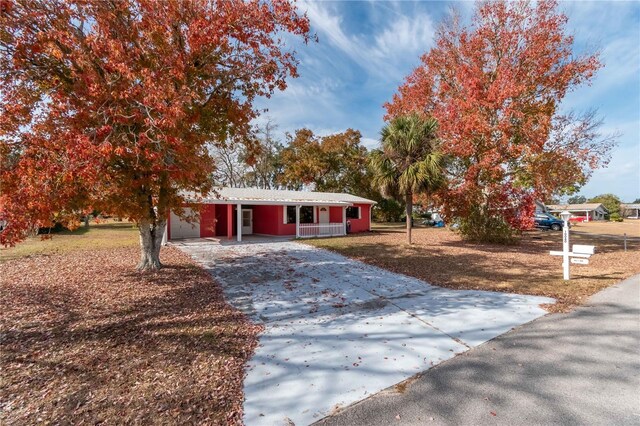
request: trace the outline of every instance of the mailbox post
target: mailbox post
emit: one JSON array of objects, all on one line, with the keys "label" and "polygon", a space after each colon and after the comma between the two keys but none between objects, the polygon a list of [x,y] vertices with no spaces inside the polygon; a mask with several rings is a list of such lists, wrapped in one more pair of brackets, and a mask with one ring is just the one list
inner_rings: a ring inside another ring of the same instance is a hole
[{"label": "mailbox post", "polygon": [[563,221],[563,276],[564,280],[570,280],[570,255],[569,232],[569,218],[571,217],[571,213],[565,210],[566,211],[561,212],[560,216]]},{"label": "mailbox post", "polygon": [[569,219],[572,214],[567,211],[563,211],[560,215],[563,221],[563,251],[550,251],[550,254],[554,256],[562,256],[563,260],[562,267],[563,265],[563,276],[564,280],[570,280],[570,263],[582,264],[583,265],[589,264],[589,259],[595,252],[595,247],[588,245],[574,245],[572,250],[570,252],[569,235]]}]

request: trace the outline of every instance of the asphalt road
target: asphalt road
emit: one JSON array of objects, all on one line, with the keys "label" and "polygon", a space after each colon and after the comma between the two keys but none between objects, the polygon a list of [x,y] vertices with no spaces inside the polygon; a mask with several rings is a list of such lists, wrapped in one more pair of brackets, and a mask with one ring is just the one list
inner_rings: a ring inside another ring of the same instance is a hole
[{"label": "asphalt road", "polygon": [[435,367],[403,385],[386,390],[319,422],[323,425],[530,425],[540,424],[640,425],[640,274],[591,297],[589,303],[568,314],[551,314],[527,324]]}]

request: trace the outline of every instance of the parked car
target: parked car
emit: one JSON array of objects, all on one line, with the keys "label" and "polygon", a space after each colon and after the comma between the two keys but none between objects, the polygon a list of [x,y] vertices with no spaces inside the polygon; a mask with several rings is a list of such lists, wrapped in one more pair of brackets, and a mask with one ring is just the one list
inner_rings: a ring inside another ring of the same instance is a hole
[{"label": "parked car", "polygon": [[573,216],[568,220],[571,222],[580,222],[580,223],[585,221],[586,219],[586,217],[584,216]]},{"label": "parked car", "polygon": [[431,219],[427,219],[421,222],[424,225],[432,227],[440,228],[445,226],[444,222],[442,219],[436,220]]},{"label": "parked car", "polygon": [[551,229],[557,231],[562,230],[564,223],[561,219],[559,219],[549,214],[545,213],[537,213],[534,217],[535,226],[541,228],[546,228]]}]

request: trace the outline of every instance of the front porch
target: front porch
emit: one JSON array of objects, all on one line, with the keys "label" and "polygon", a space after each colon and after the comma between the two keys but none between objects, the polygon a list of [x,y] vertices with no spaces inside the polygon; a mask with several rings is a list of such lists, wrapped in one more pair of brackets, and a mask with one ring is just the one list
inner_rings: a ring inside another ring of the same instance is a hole
[{"label": "front porch", "polygon": [[336,223],[314,224],[299,224],[297,235],[300,238],[327,237],[338,236],[342,236],[346,235],[346,223]]},{"label": "front porch", "polygon": [[241,242],[245,235],[290,236],[297,238],[305,238],[343,236],[347,234],[347,209],[352,207],[345,203],[318,204],[310,205],[306,204],[286,205],[266,205],[240,204],[226,205],[227,213],[226,217],[231,218],[235,216],[235,230],[231,226],[231,221],[227,219],[227,238],[232,239],[235,231],[235,240]]},{"label": "front porch", "polygon": [[246,188],[222,188],[217,197],[201,200],[199,203],[184,207],[180,215],[170,212],[167,227],[168,239],[219,238],[241,242],[246,235],[304,238],[343,236],[347,234],[370,231],[372,201],[346,194],[323,193],[277,190],[262,190]]}]

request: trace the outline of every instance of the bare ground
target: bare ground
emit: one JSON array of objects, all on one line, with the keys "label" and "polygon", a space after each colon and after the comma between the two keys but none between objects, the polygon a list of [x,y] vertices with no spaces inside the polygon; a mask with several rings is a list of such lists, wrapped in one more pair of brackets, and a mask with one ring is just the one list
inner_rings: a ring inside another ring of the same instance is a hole
[{"label": "bare ground", "polygon": [[586,223],[585,222],[572,224],[572,231],[600,235],[622,236],[625,234],[630,237],[640,238],[640,220],[626,219],[622,222],[594,221]]},{"label": "bare ground", "polygon": [[256,346],[259,327],[251,324],[245,316],[225,303],[221,290],[206,272],[197,267],[187,256],[172,248],[163,249],[162,258],[167,267],[157,273],[145,275],[133,271],[139,252],[136,247],[71,250],[51,255],[39,254],[12,258],[0,263],[0,309],[2,380],[0,391],[0,423],[9,425],[42,424],[241,424],[242,414],[244,366]]},{"label": "bare ground", "polygon": [[549,250],[562,250],[561,233],[552,231],[533,231],[525,233],[520,244],[510,246],[472,243],[462,240],[459,235],[447,229],[417,228],[413,230],[413,246],[406,245],[404,231],[387,226],[377,231],[340,238],[307,240],[308,244],[332,250],[347,256],[393,271],[422,279],[432,284],[455,289],[477,289],[547,296],[556,298],[558,303],[547,308],[552,311],[567,311],[586,300],[591,295],[640,271],[640,238],[628,240],[628,252],[624,251],[622,239],[594,234],[572,234],[571,243],[596,245],[596,254],[590,260],[589,265],[572,265],[572,279],[566,283],[562,278],[562,258],[549,255]]}]

